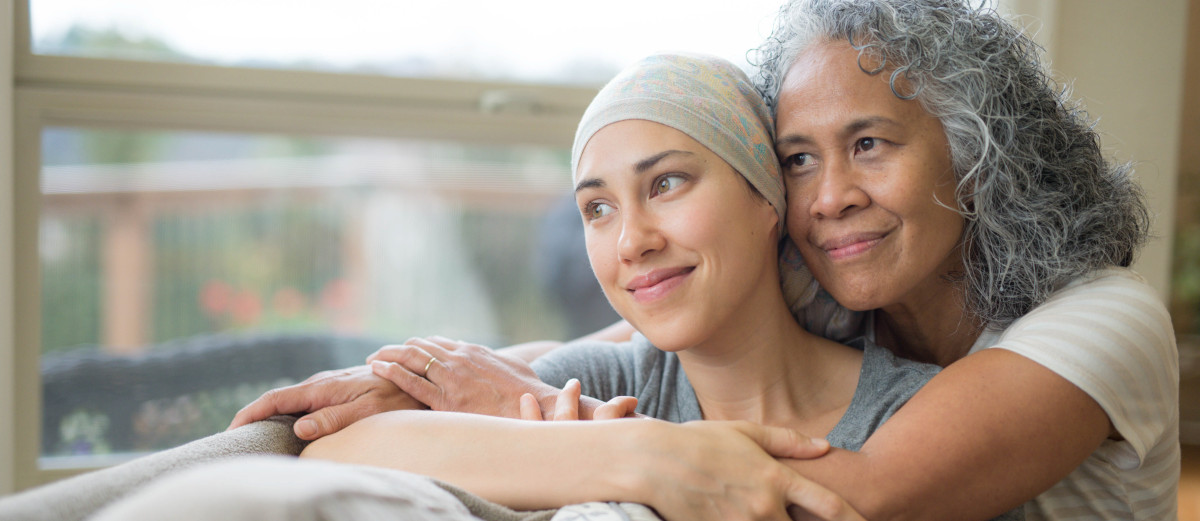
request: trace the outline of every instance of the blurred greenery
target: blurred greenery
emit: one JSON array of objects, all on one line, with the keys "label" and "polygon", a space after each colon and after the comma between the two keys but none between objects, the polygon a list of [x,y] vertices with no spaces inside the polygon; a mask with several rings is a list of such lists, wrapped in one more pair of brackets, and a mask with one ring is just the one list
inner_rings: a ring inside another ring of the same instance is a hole
[{"label": "blurred greenery", "polygon": [[1200,173],[1183,172],[1180,176],[1173,254],[1173,270],[1171,294],[1171,311],[1177,334],[1200,334]]}]

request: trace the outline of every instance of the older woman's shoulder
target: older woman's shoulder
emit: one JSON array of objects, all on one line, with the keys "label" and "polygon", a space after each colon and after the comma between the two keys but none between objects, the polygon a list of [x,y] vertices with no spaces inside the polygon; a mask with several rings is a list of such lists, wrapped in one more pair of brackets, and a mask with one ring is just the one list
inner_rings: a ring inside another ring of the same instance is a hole
[{"label": "older woman's shoulder", "polygon": [[1066,284],[1040,305],[1002,331],[987,331],[971,351],[992,348],[1003,348],[1035,361],[1071,382],[1095,399],[1108,414],[1115,427],[1124,437],[1127,456],[1122,460],[1141,462],[1151,448],[1163,438],[1163,433],[1177,426],[1178,353],[1171,320],[1161,296],[1139,275],[1130,269],[1114,268],[1095,272]]},{"label": "older woman's shoulder", "polygon": [[1154,288],[1138,273],[1130,268],[1120,267],[1111,267],[1104,269],[1097,270],[1069,281],[1055,292],[1047,302],[1067,298],[1071,296],[1085,293],[1108,292],[1116,296],[1124,295],[1138,299],[1154,299],[1161,302],[1162,298]]}]

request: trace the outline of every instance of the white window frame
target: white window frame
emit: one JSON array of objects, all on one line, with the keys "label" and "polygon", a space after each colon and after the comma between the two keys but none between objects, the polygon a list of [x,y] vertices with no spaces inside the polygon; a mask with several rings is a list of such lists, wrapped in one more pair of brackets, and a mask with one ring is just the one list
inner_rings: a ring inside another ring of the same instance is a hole
[{"label": "white window frame", "polygon": [[0,22],[12,25],[6,75],[14,80],[8,96],[0,89],[0,117],[8,104],[13,134],[1,137],[14,153],[0,156],[14,158],[11,171],[0,170],[0,182],[11,182],[11,192],[0,193],[0,214],[13,216],[8,228],[0,226],[0,243],[9,246],[13,257],[0,256],[0,329],[11,334],[0,339],[0,367],[12,368],[0,393],[0,494],[18,491],[90,469],[39,470],[41,414],[40,349],[40,283],[38,259],[40,136],[46,126],[91,126],[301,134],[420,139],[447,139],[488,144],[525,144],[570,147],[577,122],[597,89],[517,83],[440,80],[283,70],[268,70],[168,63],[35,55],[31,53],[29,0],[1,0]]}]

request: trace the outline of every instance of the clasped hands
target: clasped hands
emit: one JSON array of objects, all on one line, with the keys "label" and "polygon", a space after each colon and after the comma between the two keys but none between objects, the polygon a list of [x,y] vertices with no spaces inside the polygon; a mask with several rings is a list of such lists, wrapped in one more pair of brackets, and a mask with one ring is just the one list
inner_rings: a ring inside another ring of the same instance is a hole
[{"label": "clasped hands", "polygon": [[[332,434],[367,416],[394,410],[417,409],[473,413],[529,420],[600,420],[633,417],[637,402],[633,397],[618,397],[606,402],[581,395],[579,381],[572,380],[560,390],[541,381],[526,361],[502,351],[436,336],[410,339],[403,344],[384,346],[368,357],[366,365],[317,373],[301,383],[269,391],[239,411],[230,425],[230,429],[280,414],[305,414],[295,423],[295,435],[308,441]],[[681,425],[655,421],[646,426],[664,435],[648,437],[643,453],[655,459],[642,466],[648,469],[644,488],[655,490],[643,501],[656,508],[665,519],[789,519],[853,520],[862,518],[839,496],[793,472],[773,458],[809,459],[823,456],[830,448],[824,440],[813,440],[791,430],[743,422],[692,422]],[[669,490],[661,483],[673,483]]]}]

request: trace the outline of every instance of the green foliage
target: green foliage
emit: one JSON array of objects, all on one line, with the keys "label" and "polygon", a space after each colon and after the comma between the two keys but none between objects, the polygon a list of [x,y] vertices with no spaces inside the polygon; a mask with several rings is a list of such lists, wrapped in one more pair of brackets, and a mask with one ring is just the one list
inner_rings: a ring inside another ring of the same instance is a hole
[{"label": "green foliage", "polygon": [[[42,315],[41,330],[43,353],[66,350],[79,345],[96,343],[100,337],[101,321],[102,276],[100,266],[101,225],[91,218],[58,218],[54,224],[44,225],[43,242],[52,241],[58,245],[52,255],[43,255],[41,266],[42,287],[41,302]],[[46,237],[48,231],[58,237]]]}]

